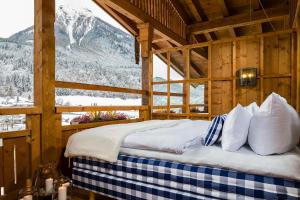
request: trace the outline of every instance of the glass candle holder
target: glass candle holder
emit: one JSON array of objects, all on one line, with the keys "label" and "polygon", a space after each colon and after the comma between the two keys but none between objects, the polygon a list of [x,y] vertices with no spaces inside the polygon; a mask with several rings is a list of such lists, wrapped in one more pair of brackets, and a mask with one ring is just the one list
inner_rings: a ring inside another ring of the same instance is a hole
[{"label": "glass candle holder", "polygon": [[35,187],[37,191],[37,195],[39,200],[51,200],[53,199],[54,189],[54,183],[56,175],[55,169],[54,165],[50,164],[45,164],[47,165],[41,165],[36,172],[34,184],[34,188]]},{"label": "glass candle holder", "polygon": [[72,181],[68,178],[64,176],[60,176],[56,181],[55,179],[55,189],[54,196],[53,200],[71,200],[72,194]]}]

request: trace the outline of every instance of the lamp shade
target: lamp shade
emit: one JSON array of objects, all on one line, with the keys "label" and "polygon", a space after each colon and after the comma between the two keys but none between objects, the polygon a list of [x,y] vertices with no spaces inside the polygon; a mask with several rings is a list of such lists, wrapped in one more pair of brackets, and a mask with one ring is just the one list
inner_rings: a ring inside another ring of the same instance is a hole
[{"label": "lamp shade", "polygon": [[246,87],[251,87],[256,86],[257,82],[257,68],[253,67],[249,67],[247,68],[242,68],[237,71],[238,82],[239,86]]}]

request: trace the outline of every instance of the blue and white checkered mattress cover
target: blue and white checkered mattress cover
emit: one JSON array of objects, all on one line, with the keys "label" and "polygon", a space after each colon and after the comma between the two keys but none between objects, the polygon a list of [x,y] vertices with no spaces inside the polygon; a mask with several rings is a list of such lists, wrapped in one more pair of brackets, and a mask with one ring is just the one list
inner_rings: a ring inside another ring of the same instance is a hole
[{"label": "blue and white checkered mattress cover", "polygon": [[170,161],[146,158],[120,154],[116,163],[110,163],[87,157],[75,157],[73,163],[73,180],[75,186],[84,189],[102,194],[119,199],[215,199],[300,199],[300,181],[288,180],[281,178],[269,177],[244,173],[242,172],[205,166],[198,166]]}]

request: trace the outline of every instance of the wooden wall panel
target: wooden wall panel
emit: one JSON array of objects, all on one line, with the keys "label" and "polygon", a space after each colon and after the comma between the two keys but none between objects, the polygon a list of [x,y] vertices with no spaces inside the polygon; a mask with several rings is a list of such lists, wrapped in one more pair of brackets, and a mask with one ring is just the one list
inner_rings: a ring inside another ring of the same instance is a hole
[{"label": "wooden wall panel", "polygon": [[291,57],[290,58],[291,53],[290,34],[286,34],[282,35],[277,35],[269,37],[265,37],[264,42],[264,73],[265,75],[276,74],[286,74],[291,73],[291,67],[290,63]]},{"label": "wooden wall panel", "polygon": [[212,115],[227,113],[232,109],[232,82],[230,81],[213,81],[212,84]]},{"label": "wooden wall panel", "polygon": [[265,79],[264,82],[264,96],[266,97],[273,92],[275,92],[277,93],[286,99],[289,104],[291,103],[291,83],[290,78],[271,78],[269,79]]},{"label": "wooden wall panel", "polygon": [[[4,139],[3,145],[4,144],[3,150],[4,156],[3,160],[4,166],[8,166],[3,169],[4,179],[4,184],[5,188],[9,191],[5,191],[11,195],[8,199],[16,199],[16,195],[19,189],[25,186],[26,178],[30,177],[30,168],[28,167],[30,162],[30,146],[26,141],[26,137],[21,137],[17,138],[9,139]],[[14,148],[15,146],[16,154],[16,165],[14,165]],[[16,167],[16,177],[14,174],[14,170]]]},{"label": "wooden wall panel", "polygon": [[[215,44],[212,45],[212,77],[225,78],[231,77],[236,73],[233,72],[234,68],[238,69],[248,67],[257,67],[259,77],[256,87],[240,87],[236,84],[236,90],[233,89],[233,81],[212,81],[212,115],[222,114],[231,110],[233,106],[233,97],[236,97],[236,103],[239,103],[245,106],[253,102],[261,103],[261,95],[263,95],[263,101],[271,92],[275,92],[286,98],[289,103],[291,103],[291,79],[288,74],[291,74],[291,42],[290,34],[285,34],[283,35],[279,35],[264,37],[262,45],[264,45],[260,49],[260,38],[255,38],[244,40],[238,40],[234,42]],[[271,78],[264,78],[259,76],[262,74],[267,75],[275,75]],[[259,71],[262,63],[264,67],[264,74]],[[232,46],[236,43],[236,47]],[[286,77],[279,77],[283,75]]]},{"label": "wooden wall panel", "polygon": [[231,42],[229,43],[224,43],[220,44],[212,45],[212,76],[213,78],[226,77],[232,77],[232,50],[231,52],[232,47],[232,43]]},{"label": "wooden wall panel", "polygon": [[[259,72],[259,60],[260,62],[259,55],[259,39],[250,39],[252,40],[247,40],[237,41],[236,54],[236,70],[247,67],[255,67]],[[244,88],[246,87],[239,87],[237,83],[236,97],[237,103],[239,103],[245,106],[255,101],[255,102],[259,102],[260,98],[260,93],[259,80],[258,83],[256,87]]]}]

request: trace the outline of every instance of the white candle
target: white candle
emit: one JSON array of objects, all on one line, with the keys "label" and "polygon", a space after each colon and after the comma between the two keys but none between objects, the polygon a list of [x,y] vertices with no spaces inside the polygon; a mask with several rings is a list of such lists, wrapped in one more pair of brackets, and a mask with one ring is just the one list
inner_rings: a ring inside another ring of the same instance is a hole
[{"label": "white candle", "polygon": [[62,186],[66,187],[66,188],[70,186],[70,182],[65,182],[67,183],[62,184]]},{"label": "white candle", "polygon": [[33,199],[32,195],[27,195],[23,197],[23,200],[32,200]]},{"label": "white candle", "polygon": [[58,188],[58,200],[66,200],[67,198],[67,188],[63,186],[62,186]]},{"label": "white candle", "polygon": [[53,178],[49,178],[45,180],[45,189],[47,194],[51,194],[53,191]]},{"label": "white candle", "polygon": [[5,194],[4,187],[1,187],[0,192],[0,196],[4,196]]}]

